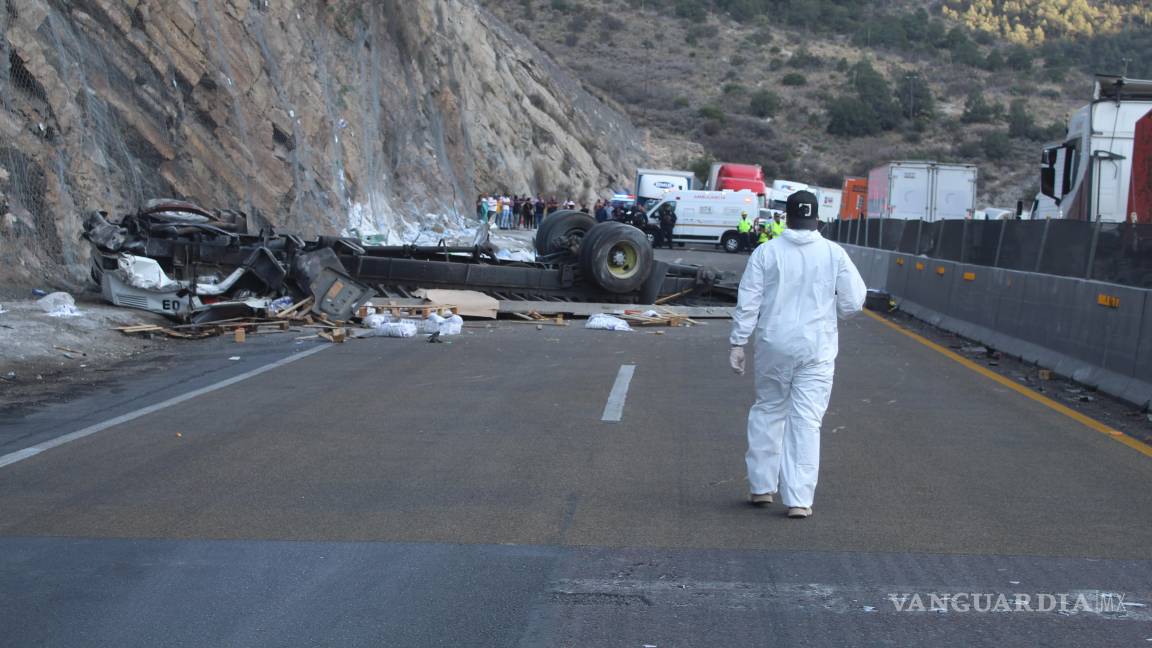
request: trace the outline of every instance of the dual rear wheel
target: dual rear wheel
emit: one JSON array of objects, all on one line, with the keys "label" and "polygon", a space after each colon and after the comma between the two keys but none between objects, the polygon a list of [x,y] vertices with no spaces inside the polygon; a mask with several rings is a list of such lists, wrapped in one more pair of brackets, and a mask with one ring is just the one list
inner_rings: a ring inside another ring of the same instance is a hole
[{"label": "dual rear wheel", "polygon": [[633,226],[613,221],[598,223],[589,215],[578,211],[560,210],[546,216],[538,229],[535,239],[537,256],[549,256],[566,252],[575,253],[583,275],[606,291],[619,294],[634,292],[641,288],[651,273],[654,253],[648,234]]}]

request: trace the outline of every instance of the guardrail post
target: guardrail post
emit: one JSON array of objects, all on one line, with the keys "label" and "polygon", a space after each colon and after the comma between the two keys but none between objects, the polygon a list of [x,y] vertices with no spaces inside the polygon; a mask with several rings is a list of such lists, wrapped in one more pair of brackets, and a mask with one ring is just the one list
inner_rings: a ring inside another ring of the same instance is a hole
[{"label": "guardrail post", "polygon": [[877,243],[877,249],[884,249],[884,242],[883,235],[884,225],[885,219],[880,218],[879,223],[879,231]]},{"label": "guardrail post", "polygon": [[1001,228],[999,234],[993,267],[999,267],[999,263],[1001,255],[1003,240],[1005,235],[1007,220],[1005,219],[1001,219]]},{"label": "guardrail post", "polygon": [[935,258],[943,259],[942,255],[943,249],[942,244],[946,221],[942,220],[936,222],[936,229],[937,235],[933,242],[934,244],[934,253],[932,256]]},{"label": "guardrail post", "polygon": [[916,240],[913,253],[914,256],[919,256],[921,247],[923,222],[924,224],[923,218],[918,220]]},{"label": "guardrail post", "polygon": [[868,235],[870,227],[870,219],[866,219],[864,223],[864,235],[863,233],[864,241],[864,246],[868,248],[869,241],[869,237]]},{"label": "guardrail post", "polygon": [[1034,270],[1036,273],[1040,272],[1041,267],[1048,238],[1048,235],[1051,222],[1051,218],[1046,218],[1045,221],[1037,259]]},{"label": "guardrail post", "polygon": [[1096,253],[1101,225],[1099,214],[1093,225],[1093,230],[1090,242],[1090,247],[1087,264],[1085,271],[1085,278],[1090,279],[1092,278]]},{"label": "guardrail post", "polygon": [[966,263],[967,259],[967,252],[969,245],[969,229],[970,221],[967,219],[963,220],[962,235],[959,262],[962,264]]}]

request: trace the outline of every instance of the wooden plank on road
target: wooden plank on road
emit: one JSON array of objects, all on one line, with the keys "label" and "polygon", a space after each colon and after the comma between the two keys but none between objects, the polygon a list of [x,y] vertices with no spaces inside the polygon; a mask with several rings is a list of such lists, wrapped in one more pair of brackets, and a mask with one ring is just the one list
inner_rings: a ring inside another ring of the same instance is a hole
[{"label": "wooden plank on road", "polygon": [[587,317],[598,313],[621,314],[628,312],[644,312],[650,310],[657,310],[663,313],[695,319],[730,319],[735,307],[725,306],[692,307],[686,306],[650,305],[603,303],[534,301],[500,301],[499,312],[510,314],[528,314],[534,312],[545,314],[565,314],[578,317]]}]

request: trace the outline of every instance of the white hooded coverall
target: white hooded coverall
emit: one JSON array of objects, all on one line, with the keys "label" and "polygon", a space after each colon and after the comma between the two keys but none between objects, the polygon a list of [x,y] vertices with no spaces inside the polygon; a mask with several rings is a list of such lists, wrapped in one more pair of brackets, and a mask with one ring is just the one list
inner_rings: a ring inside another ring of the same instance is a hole
[{"label": "white hooded coverall", "polygon": [[733,346],[744,346],[755,331],[757,344],[754,360],[756,400],[748,416],[748,448],[746,460],[751,493],[780,493],[784,506],[811,508],[818,476],[820,445],[820,426],[830,398],[838,346],[837,317],[847,318],[861,311],[866,295],[866,286],[850,258],[840,246],[823,238],[817,231],[786,229],[781,236],[759,246],[750,258],[741,281],[730,340]]}]

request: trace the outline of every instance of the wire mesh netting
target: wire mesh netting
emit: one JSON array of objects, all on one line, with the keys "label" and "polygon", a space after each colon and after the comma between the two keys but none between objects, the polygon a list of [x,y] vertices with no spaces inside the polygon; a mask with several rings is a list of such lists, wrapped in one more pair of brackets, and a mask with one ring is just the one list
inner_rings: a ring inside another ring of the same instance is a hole
[{"label": "wire mesh netting", "polygon": [[[623,115],[600,101],[475,3],[339,0],[198,0],[183,2],[108,0],[0,0],[0,289],[82,281],[87,274],[88,248],[78,239],[86,212],[100,210],[115,216],[134,211],[153,198],[181,198],[212,207],[242,210],[302,236],[357,231],[393,244],[411,243],[426,232],[461,231],[475,225],[458,211],[479,190],[512,194],[531,192],[588,200],[641,166],[641,137]],[[490,101],[493,96],[519,97],[514,101]]]}]

